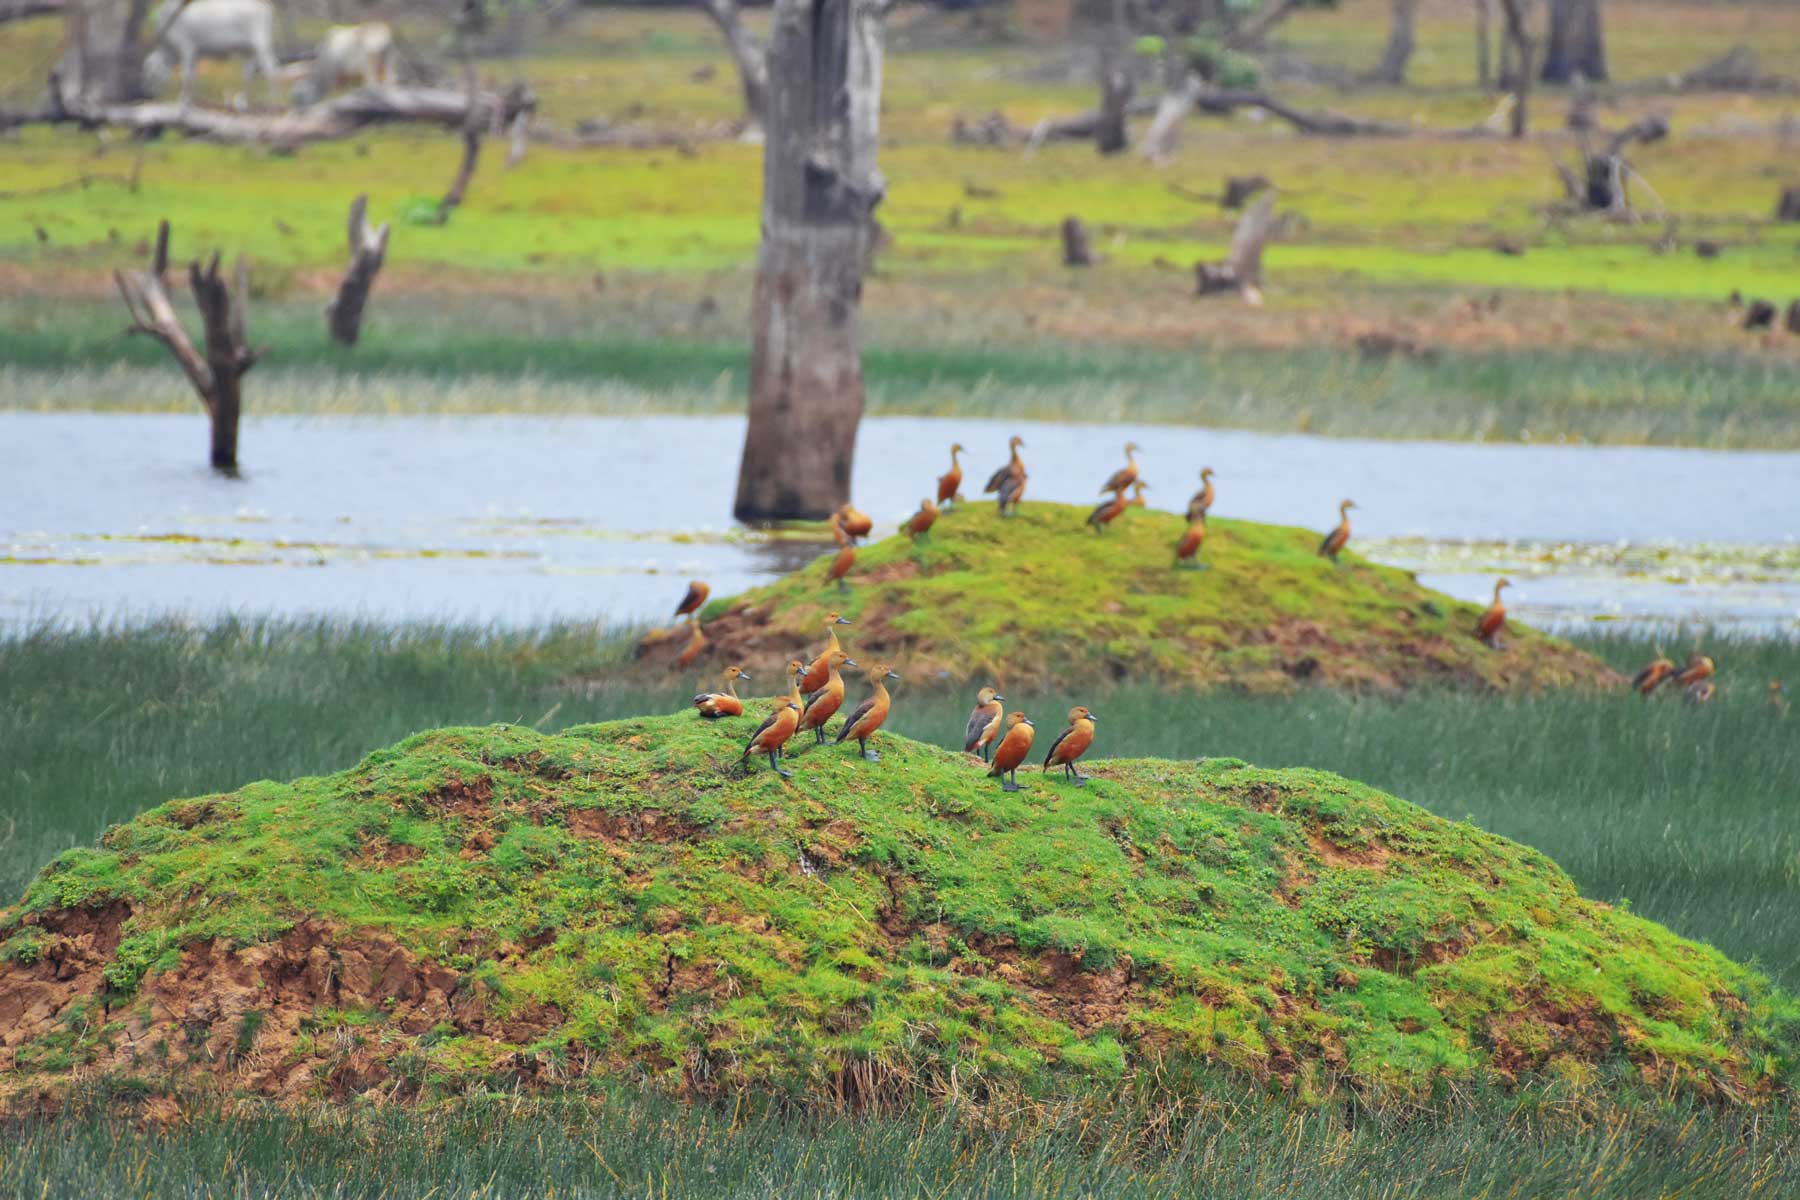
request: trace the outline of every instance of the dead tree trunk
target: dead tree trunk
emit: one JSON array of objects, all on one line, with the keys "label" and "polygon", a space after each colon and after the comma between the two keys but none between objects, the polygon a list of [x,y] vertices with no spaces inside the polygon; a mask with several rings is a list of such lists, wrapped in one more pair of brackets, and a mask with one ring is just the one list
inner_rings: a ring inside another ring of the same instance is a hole
[{"label": "dead tree trunk", "polygon": [[1602,81],[1608,78],[1601,14],[1601,0],[1549,0],[1548,30],[1541,76],[1542,83],[1566,84],[1578,74],[1589,81]]},{"label": "dead tree trunk", "polygon": [[1408,65],[1415,49],[1415,21],[1417,0],[1391,0],[1391,20],[1389,37],[1380,62],[1367,78],[1371,82],[1397,86],[1404,84]]},{"label": "dead tree trunk", "polygon": [[148,47],[143,43],[149,0],[70,0],[65,10],[65,54],[51,75],[54,104],[115,104],[135,101],[143,97],[142,62]]},{"label": "dead tree trunk", "polygon": [[1173,155],[1181,122],[1194,108],[1207,86],[1198,75],[1190,72],[1183,77],[1178,85],[1170,88],[1160,100],[1154,116],[1140,143],[1139,154],[1152,162],[1165,162]]},{"label": "dead tree trunk", "polygon": [[859,308],[873,212],[886,188],[876,163],[886,0],[775,0],[768,65],[771,85],[764,156],[762,235],[754,294],[749,418],[734,512],[743,521],[824,517],[847,501],[864,394],[860,355]]},{"label": "dead tree trunk", "polygon": [[384,261],[390,230],[387,222],[372,231],[367,218],[367,195],[356,196],[349,210],[348,232],[350,263],[333,301],[327,306],[326,313],[329,331],[334,340],[347,347],[353,347],[359,339],[361,320],[372,285]]},{"label": "dead tree trunk", "polygon": [[1779,197],[1775,219],[1779,222],[1800,222],[1800,186],[1784,187]]},{"label": "dead tree trunk", "polygon": [[750,135],[762,131],[768,110],[769,81],[767,60],[761,48],[743,24],[737,0],[705,0],[706,10],[720,29],[738,71],[745,105],[745,134]]},{"label": "dead tree trunk", "polygon": [[1475,14],[1475,47],[1477,80],[1478,86],[1484,89],[1490,87],[1492,82],[1491,25],[1491,0],[1474,0]]},{"label": "dead tree trunk", "polygon": [[1262,303],[1261,268],[1263,250],[1274,231],[1275,191],[1266,189],[1258,201],[1239,219],[1227,257],[1220,261],[1196,263],[1196,296],[1206,296],[1235,292],[1249,305],[1259,308]]},{"label": "dead tree trunk", "polygon": [[1093,258],[1086,229],[1080,219],[1074,216],[1064,218],[1061,228],[1063,249],[1063,264],[1068,267],[1085,267],[1093,265]]},{"label": "dead tree trunk", "polygon": [[1121,153],[1129,147],[1127,119],[1135,88],[1131,74],[1123,62],[1114,60],[1103,68],[1101,76],[1101,97],[1097,123],[1094,130],[1096,149],[1101,154]]},{"label": "dead tree trunk", "polygon": [[1519,140],[1527,134],[1529,125],[1528,110],[1529,95],[1534,72],[1535,41],[1528,29],[1527,0],[1500,0],[1506,28],[1506,44],[1510,52],[1511,87],[1514,101],[1510,115],[1510,136]]},{"label": "dead tree trunk", "polygon": [[130,332],[148,335],[163,343],[182,368],[209,413],[211,429],[210,463],[215,470],[235,476],[237,469],[238,430],[241,411],[241,378],[254,364],[259,354],[248,347],[245,324],[248,293],[247,269],[241,257],[237,263],[235,286],[228,285],[219,274],[220,256],[216,251],[204,270],[198,260],[189,265],[190,288],[203,320],[205,353],[197,351],[173,308],[164,279],[168,261],[169,224],[166,220],[160,223],[150,271],[115,271],[113,278],[133,321]]}]

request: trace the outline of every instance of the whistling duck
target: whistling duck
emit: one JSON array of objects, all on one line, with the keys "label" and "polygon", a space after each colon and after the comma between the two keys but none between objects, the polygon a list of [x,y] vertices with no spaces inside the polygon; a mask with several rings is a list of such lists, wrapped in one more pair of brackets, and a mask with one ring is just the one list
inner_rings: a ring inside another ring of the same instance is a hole
[{"label": "whistling duck", "polygon": [[1676,685],[1686,688],[1708,678],[1714,673],[1714,664],[1712,658],[1696,653],[1691,655],[1686,665],[1673,679]]},{"label": "whistling duck", "polygon": [[1175,552],[1175,566],[1179,567],[1186,563],[1190,564],[1196,569],[1203,569],[1206,565],[1198,560],[1197,556],[1207,535],[1204,517],[1195,516],[1190,517],[1191,523],[1178,543]]},{"label": "whistling duck", "polygon": [[872,518],[856,509],[849,503],[845,503],[838,511],[838,517],[846,534],[853,538],[865,537],[873,530]]},{"label": "whistling duck", "polygon": [[935,522],[939,514],[938,506],[929,499],[923,499],[920,508],[909,520],[906,527],[913,541],[926,534]]},{"label": "whistling duck", "polygon": [[697,619],[689,616],[690,636],[688,643],[674,663],[677,668],[684,669],[692,665],[705,649],[707,643]]},{"label": "whistling duck", "polygon": [[1003,791],[1014,792],[1021,790],[1016,778],[1016,771],[1028,755],[1035,736],[1034,724],[1019,710],[1008,715],[1006,723],[1007,731],[994,750],[988,776],[1002,778]]},{"label": "whistling duck", "polygon": [[830,526],[834,540],[838,546],[838,550],[829,566],[826,583],[836,582],[841,592],[849,592],[845,577],[855,561],[855,547],[853,539],[845,529],[839,516],[834,515]]},{"label": "whistling duck", "polygon": [[696,580],[691,582],[687,591],[674,613],[676,618],[695,613],[704,605],[710,593],[710,585],[703,581]]},{"label": "whistling duck", "polygon": [[814,731],[818,745],[825,742],[824,724],[841,708],[845,693],[845,686],[839,669],[845,665],[855,669],[858,665],[841,649],[827,654],[828,675],[825,685],[808,696],[805,702],[797,729],[799,733]]},{"label": "whistling duck", "polygon": [[[792,737],[797,727],[801,710],[797,687],[798,671],[789,677],[796,681],[788,695],[777,699],[773,710],[751,737],[739,761],[746,763],[752,753],[767,754],[772,770],[783,777],[791,778],[793,773],[780,767],[779,762],[783,748]],[[790,663],[790,667],[799,667],[799,663]]]},{"label": "whistling duck", "polygon": [[1690,704],[1699,704],[1706,703],[1712,700],[1716,692],[1715,684],[1709,679],[1702,679],[1690,685],[1684,690],[1684,700]]},{"label": "whistling duck", "polygon": [[1143,493],[1150,485],[1140,480],[1133,484],[1133,494],[1129,502],[1132,507],[1147,508],[1147,501]]},{"label": "whistling duck", "polygon": [[1087,523],[1098,533],[1103,533],[1105,526],[1122,514],[1129,505],[1122,490],[1115,493],[1112,498],[1096,506],[1087,519]]},{"label": "whistling duck", "polygon": [[963,477],[963,471],[957,456],[966,450],[959,442],[951,446],[952,467],[938,478],[936,502],[941,506],[950,504],[959,499],[959,491]]},{"label": "whistling duck", "polygon": [[1097,719],[1087,707],[1077,706],[1068,712],[1069,725],[1052,744],[1042,767],[1045,772],[1052,766],[1064,767],[1065,776],[1073,781],[1076,787],[1084,786],[1088,778],[1080,773],[1074,764],[1092,743]]},{"label": "whistling duck", "polygon": [[1491,648],[1499,648],[1497,639],[1505,624],[1506,610],[1501,600],[1501,590],[1510,586],[1510,580],[1502,578],[1495,583],[1492,603],[1481,615],[1474,630],[1475,638]]},{"label": "whistling duck", "polygon": [[1129,465],[1114,472],[1103,485],[1099,492],[1122,492],[1129,489],[1139,476],[1139,470],[1134,455],[1142,449],[1134,442],[1127,442],[1123,448]]},{"label": "whistling duck", "polygon": [[1630,685],[1639,695],[1647,697],[1676,672],[1675,664],[1667,658],[1660,655],[1634,676]]},{"label": "whistling duck", "polygon": [[722,679],[722,691],[700,694],[693,697],[692,703],[703,718],[714,719],[743,715],[743,705],[736,692],[736,680],[750,678],[740,666],[732,665],[725,669]]},{"label": "whistling duck", "polygon": [[986,760],[991,746],[999,733],[1003,712],[1002,703],[1005,698],[992,687],[982,687],[978,693],[977,703],[970,716],[966,729],[965,752],[976,754]]},{"label": "whistling duck", "polygon": [[1318,553],[1322,556],[1328,557],[1335,563],[1338,559],[1338,555],[1350,538],[1350,524],[1347,510],[1356,507],[1354,501],[1347,499],[1340,503],[1340,522],[1321,542]]},{"label": "whistling duck", "polygon": [[829,675],[829,658],[842,650],[836,632],[836,626],[852,624],[836,612],[829,612],[823,617],[827,639],[827,644],[818,656],[804,666],[804,675],[800,684],[801,690],[810,694],[825,686]]},{"label": "whistling duck", "polygon": [[1008,441],[1011,455],[1008,463],[994,472],[983,489],[984,493],[997,493],[999,513],[1003,517],[1014,511],[1025,490],[1027,475],[1024,464],[1018,452],[1024,445],[1022,438],[1015,436]]},{"label": "whistling duck", "polygon": [[1200,476],[1203,487],[1191,498],[1187,511],[1187,515],[1190,522],[1206,516],[1214,502],[1215,491],[1212,479],[1214,472],[1211,467],[1201,469]]},{"label": "whistling duck", "polygon": [[863,757],[869,761],[879,761],[879,753],[868,749],[867,742],[883,724],[890,710],[891,700],[884,681],[890,678],[897,680],[901,678],[886,664],[877,664],[864,671],[872,685],[872,693],[852,712],[838,732],[835,743],[840,744],[849,739],[855,739],[861,748]]}]

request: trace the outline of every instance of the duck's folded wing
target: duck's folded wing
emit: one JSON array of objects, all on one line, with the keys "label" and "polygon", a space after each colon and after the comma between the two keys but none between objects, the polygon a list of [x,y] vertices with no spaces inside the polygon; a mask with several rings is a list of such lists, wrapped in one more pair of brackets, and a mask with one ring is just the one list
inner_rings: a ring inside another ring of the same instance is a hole
[{"label": "duck's folded wing", "polygon": [[873,710],[875,700],[871,698],[862,702],[848,717],[839,732],[836,741],[841,743],[855,726]]}]

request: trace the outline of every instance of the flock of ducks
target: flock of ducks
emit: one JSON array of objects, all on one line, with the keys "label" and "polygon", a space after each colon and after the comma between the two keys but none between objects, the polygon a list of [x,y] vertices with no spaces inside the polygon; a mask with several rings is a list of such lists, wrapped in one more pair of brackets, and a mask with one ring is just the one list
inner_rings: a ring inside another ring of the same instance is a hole
[{"label": "flock of ducks", "polygon": [[[826,726],[844,703],[843,669],[865,672],[872,692],[839,726],[835,742],[855,741],[870,762],[880,758],[867,744],[886,719],[892,703],[884,681],[899,678],[887,663],[861,668],[840,646],[835,626],[849,623],[836,612],[827,615],[828,644],[814,659],[788,663],[792,686],[751,738],[742,757],[764,754],[778,774],[791,775],[779,763],[791,738],[811,731],[818,745],[826,743]],[[1033,744],[1034,724],[1021,712],[1006,713],[996,689],[983,687],[970,720],[965,750],[981,755],[1008,791],[1017,790],[1016,771]],[[1713,659],[1696,652],[1681,669],[1661,654],[1631,681],[1632,690],[1646,698],[1668,683],[1692,704],[1709,702],[1716,693]],[[1146,507],[1144,481],[1136,456],[1143,448],[1130,441],[1123,447],[1127,464],[1110,474],[1099,490],[1109,496],[1090,512],[1086,524],[1100,534],[1132,507]],[[825,582],[847,592],[859,540],[873,532],[873,519],[847,503],[830,515],[829,527],[837,549],[827,567]],[[964,502],[961,455],[968,452],[959,442],[950,446],[950,468],[936,480],[936,489],[900,527],[915,542],[929,534],[942,512]],[[1207,517],[1216,499],[1215,472],[1208,466],[1186,508],[1187,528],[1174,545],[1173,567],[1201,569]],[[673,663],[681,670],[693,665],[707,645],[698,616],[711,592],[707,583],[695,580],[675,609],[676,626],[647,635],[639,651],[678,632],[685,617],[689,640]],[[1001,518],[1016,515],[1029,479],[1020,436],[1009,439],[1009,459],[988,477],[982,493],[994,495]],[[1086,780],[1073,765],[1093,742],[1094,717],[1087,709],[1077,707],[1045,758],[1045,769],[1059,765],[1078,786]],[[694,696],[693,704],[703,717],[714,720],[744,715],[735,685],[749,676],[735,664],[725,669],[721,690]],[[1491,601],[1470,631],[1476,640],[1499,651],[1508,615],[1501,594],[1512,582],[1503,577],[1495,582]],[[1339,504],[1339,521],[1319,543],[1317,554],[1336,563],[1351,537],[1351,499]],[[1784,711],[1787,702],[1780,682],[1769,688],[1769,704]]]},{"label": "flock of ducks", "polygon": [[[900,678],[887,662],[863,667],[854,661],[840,643],[836,627],[851,623],[834,611],[824,616],[826,644],[812,660],[792,659],[787,664],[788,691],[775,698],[770,712],[748,739],[738,762],[746,766],[753,755],[766,756],[772,771],[787,779],[794,773],[780,765],[790,742],[811,732],[816,746],[827,744],[827,725],[842,709],[846,688],[842,673],[845,668],[863,671],[871,692],[838,726],[832,745],[855,741],[864,760],[880,762],[880,754],[868,746],[891,712],[892,699],[885,683]],[[1005,712],[1004,697],[992,686],[982,687],[965,730],[964,750],[988,765],[987,776],[1000,779],[1003,791],[1018,791],[1017,770],[1031,752],[1036,727],[1023,711]],[[1097,717],[1087,708],[1079,705],[1068,712],[1068,725],[1045,753],[1043,771],[1059,766],[1075,786],[1085,786],[1087,779],[1075,765],[1093,742]],[[736,686],[750,677],[741,665],[726,666],[719,691],[696,694],[691,703],[702,719],[719,720],[744,716],[745,708]]]}]

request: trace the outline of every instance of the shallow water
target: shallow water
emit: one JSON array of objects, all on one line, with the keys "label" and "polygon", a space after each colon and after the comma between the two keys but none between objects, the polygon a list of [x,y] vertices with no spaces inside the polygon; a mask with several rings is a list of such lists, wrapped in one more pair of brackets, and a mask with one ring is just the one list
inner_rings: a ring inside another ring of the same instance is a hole
[{"label": "shallow water", "polygon": [[[234,612],[524,624],[552,619],[651,620],[667,614],[691,577],[707,578],[721,596],[764,581],[806,561],[820,549],[737,529],[729,517],[744,421],[731,417],[427,417],[246,419],[243,479],[221,480],[203,467],[206,427],[200,415],[0,413],[0,622]],[[1598,619],[1800,630],[1800,454],[1363,441],[1152,426],[1079,426],[915,418],[865,420],[854,487],[858,504],[888,528],[911,512],[945,466],[952,440],[976,448],[965,460],[971,493],[1004,456],[1009,433],[1025,437],[1031,498],[1086,502],[1135,438],[1153,505],[1183,508],[1201,464],[1218,469],[1216,515],[1327,528],[1342,497],[1356,498],[1354,546],[1373,557],[1416,569],[1426,583],[1467,599],[1484,599],[1498,570],[1516,581],[1508,601],[1522,619],[1563,626]]]}]

